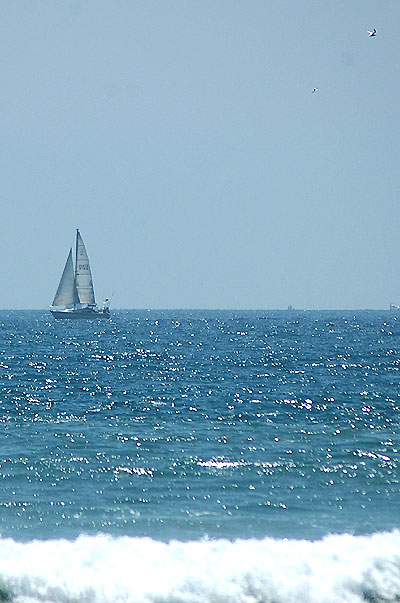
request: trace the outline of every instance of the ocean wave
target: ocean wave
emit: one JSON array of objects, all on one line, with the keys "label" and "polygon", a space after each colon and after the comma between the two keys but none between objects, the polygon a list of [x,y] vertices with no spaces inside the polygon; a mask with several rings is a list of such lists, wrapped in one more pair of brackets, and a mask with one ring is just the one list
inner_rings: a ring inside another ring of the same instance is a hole
[{"label": "ocean wave", "polygon": [[23,543],[8,539],[0,539],[0,600],[16,603],[70,603],[74,602],[95,603],[229,603],[328,603],[391,602],[400,601],[400,531],[374,534],[370,536],[330,535],[319,541],[281,540],[269,538],[257,540],[208,540],[187,542],[173,541],[166,543],[147,538],[113,537],[105,535],[79,537],[73,541],[64,540],[34,541]]}]

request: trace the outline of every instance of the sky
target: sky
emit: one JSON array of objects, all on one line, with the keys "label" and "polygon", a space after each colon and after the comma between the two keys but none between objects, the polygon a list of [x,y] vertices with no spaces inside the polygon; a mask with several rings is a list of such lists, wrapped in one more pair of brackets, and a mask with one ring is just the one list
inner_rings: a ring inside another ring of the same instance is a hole
[{"label": "sky", "polygon": [[[400,108],[399,47],[400,1],[392,0],[180,0],[4,0],[0,5],[0,241],[2,285],[0,292],[0,308],[47,308],[52,302],[77,227],[81,231],[91,262],[97,301],[110,296],[113,308],[285,309],[289,304],[301,309],[381,309],[400,302],[400,185]],[[378,35],[369,38],[368,31],[376,27]]]}]

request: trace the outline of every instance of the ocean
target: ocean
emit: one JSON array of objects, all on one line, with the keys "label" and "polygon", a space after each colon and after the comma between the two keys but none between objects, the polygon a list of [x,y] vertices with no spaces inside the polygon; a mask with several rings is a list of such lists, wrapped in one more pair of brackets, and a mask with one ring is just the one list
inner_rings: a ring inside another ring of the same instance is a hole
[{"label": "ocean", "polygon": [[0,601],[19,603],[53,602],[216,603],[347,603],[400,601],[400,492],[399,488],[400,346],[400,313],[385,311],[246,311],[116,310],[109,321],[56,321],[46,311],[0,311],[0,334]]}]

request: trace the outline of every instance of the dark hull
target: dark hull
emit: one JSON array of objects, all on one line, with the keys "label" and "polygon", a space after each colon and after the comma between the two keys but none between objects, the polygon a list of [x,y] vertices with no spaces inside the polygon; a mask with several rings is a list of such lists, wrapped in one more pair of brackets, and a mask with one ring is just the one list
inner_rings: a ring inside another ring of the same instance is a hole
[{"label": "dark hull", "polygon": [[55,319],[72,320],[79,320],[108,319],[110,318],[110,312],[107,310],[97,310],[90,308],[78,308],[71,310],[62,310],[58,311],[54,310],[49,310]]}]

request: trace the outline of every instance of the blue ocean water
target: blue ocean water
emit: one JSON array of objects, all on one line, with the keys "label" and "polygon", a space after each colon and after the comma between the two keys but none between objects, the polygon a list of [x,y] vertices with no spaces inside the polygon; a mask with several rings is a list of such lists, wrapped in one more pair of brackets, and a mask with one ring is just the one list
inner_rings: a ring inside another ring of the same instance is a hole
[{"label": "blue ocean water", "polygon": [[399,490],[400,316],[388,311],[114,311],[110,321],[56,321],[45,311],[0,311],[0,485],[0,600],[21,602],[50,601],[219,602],[400,601],[400,494]]}]

